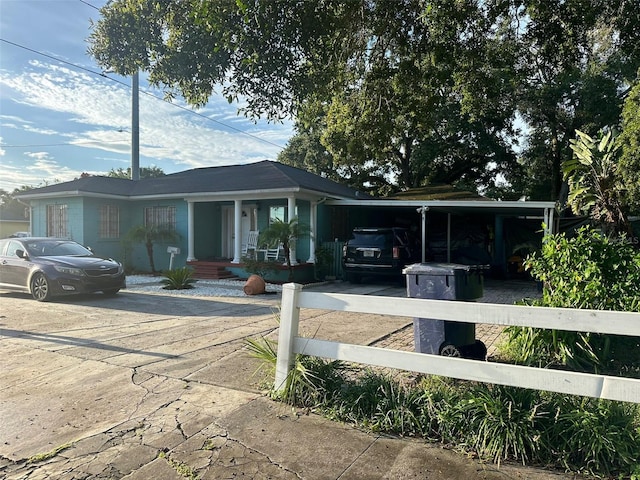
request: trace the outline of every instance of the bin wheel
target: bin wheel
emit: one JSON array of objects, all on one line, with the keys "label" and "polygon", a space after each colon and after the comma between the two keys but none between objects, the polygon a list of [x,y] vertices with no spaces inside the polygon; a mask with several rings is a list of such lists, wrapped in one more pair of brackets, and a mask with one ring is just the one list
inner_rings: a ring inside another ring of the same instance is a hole
[{"label": "bin wheel", "polygon": [[460,349],[454,345],[450,343],[443,343],[440,348],[439,351],[439,355],[449,357],[462,357],[462,355]]}]

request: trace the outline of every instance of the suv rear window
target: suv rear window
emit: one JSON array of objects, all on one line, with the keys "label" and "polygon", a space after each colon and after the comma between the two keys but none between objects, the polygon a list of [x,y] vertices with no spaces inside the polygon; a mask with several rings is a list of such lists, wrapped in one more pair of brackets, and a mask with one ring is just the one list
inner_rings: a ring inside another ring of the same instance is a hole
[{"label": "suv rear window", "polygon": [[393,245],[393,232],[391,231],[382,232],[378,231],[373,232],[359,231],[353,231],[353,239],[349,240],[349,245],[354,246],[382,246],[389,247]]}]

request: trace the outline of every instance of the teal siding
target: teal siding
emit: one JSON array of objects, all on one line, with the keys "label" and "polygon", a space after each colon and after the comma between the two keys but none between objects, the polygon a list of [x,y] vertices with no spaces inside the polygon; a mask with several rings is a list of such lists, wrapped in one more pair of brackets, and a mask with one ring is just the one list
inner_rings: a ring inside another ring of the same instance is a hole
[{"label": "teal siding", "polygon": [[[128,223],[125,227],[125,231],[121,232],[124,237],[129,230],[144,223],[144,212],[146,207],[167,207],[174,206],[176,210],[176,231],[180,237],[179,241],[175,243],[157,243],[153,245],[153,257],[156,270],[160,271],[169,269],[170,256],[167,252],[167,246],[178,246],[182,252],[175,256],[173,263],[174,269],[185,265],[188,251],[188,208],[187,203],[181,200],[166,200],[164,201],[136,201],[128,203],[129,214]],[[124,260],[127,267],[136,271],[149,272],[151,268],[146,248],[143,244],[129,244],[125,250]]]},{"label": "teal siding", "polygon": [[194,237],[194,254],[197,259],[201,260],[205,260],[217,258],[221,257],[221,212],[220,203],[208,202],[203,202],[194,204]]},{"label": "teal siding", "polygon": [[[129,215],[131,206],[129,202],[121,200],[94,198],[84,198],[83,226],[83,243],[91,248],[96,254],[113,258],[123,262],[126,257],[125,248],[123,244],[123,239],[129,229]],[[101,210],[104,205],[110,205],[118,208],[119,220],[119,237],[115,238],[102,238],[100,234]]]},{"label": "teal siding", "polygon": [[[186,265],[188,250],[188,203],[181,199],[142,201],[136,200],[84,197],[68,197],[56,199],[31,201],[32,209],[33,235],[46,236],[47,228],[47,204],[67,205],[67,214],[69,238],[92,248],[97,254],[114,258],[126,265],[129,272],[133,271],[146,272],[151,271],[145,245],[127,243],[127,234],[133,228],[144,223],[144,212],[146,207],[176,207],[176,230],[181,238],[174,244],[154,244],[154,262],[157,270],[165,270],[169,268],[170,256],[167,252],[167,246],[180,247],[181,253],[175,256],[173,262],[174,269]],[[198,202],[194,204],[194,256],[200,260],[210,260],[222,258],[223,231],[222,206],[234,206],[232,201]],[[100,238],[100,211],[103,205],[113,205],[119,208],[119,238]],[[268,227],[270,206],[287,206],[287,199],[252,201],[257,207],[258,230],[263,231]],[[301,263],[305,263],[310,256],[309,235],[304,235],[296,244],[296,256]],[[296,201],[300,224],[310,225],[310,202],[301,200]],[[324,223],[330,221],[330,214],[318,226],[319,232],[323,231]],[[316,246],[320,246],[320,241],[324,236],[316,231]]]}]

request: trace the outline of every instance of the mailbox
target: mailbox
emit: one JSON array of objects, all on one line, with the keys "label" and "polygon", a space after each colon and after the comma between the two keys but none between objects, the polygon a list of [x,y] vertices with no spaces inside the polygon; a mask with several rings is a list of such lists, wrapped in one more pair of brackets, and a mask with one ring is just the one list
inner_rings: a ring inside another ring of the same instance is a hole
[{"label": "mailbox", "polygon": [[176,247],[169,246],[167,249],[167,253],[172,254],[180,254],[180,248]]}]

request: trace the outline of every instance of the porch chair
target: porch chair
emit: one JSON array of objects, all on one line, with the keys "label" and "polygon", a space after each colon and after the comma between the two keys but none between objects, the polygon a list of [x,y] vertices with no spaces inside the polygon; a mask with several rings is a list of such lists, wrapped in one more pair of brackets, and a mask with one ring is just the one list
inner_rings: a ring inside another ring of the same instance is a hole
[{"label": "porch chair", "polygon": [[251,257],[256,257],[257,251],[257,244],[259,235],[259,231],[255,230],[256,231],[249,231],[246,241],[242,245],[242,252],[241,250],[242,257],[253,256]]},{"label": "porch chair", "polygon": [[276,261],[283,253],[283,247],[281,243],[277,245],[279,246],[273,247],[267,247],[264,251],[265,260],[268,261]]}]

